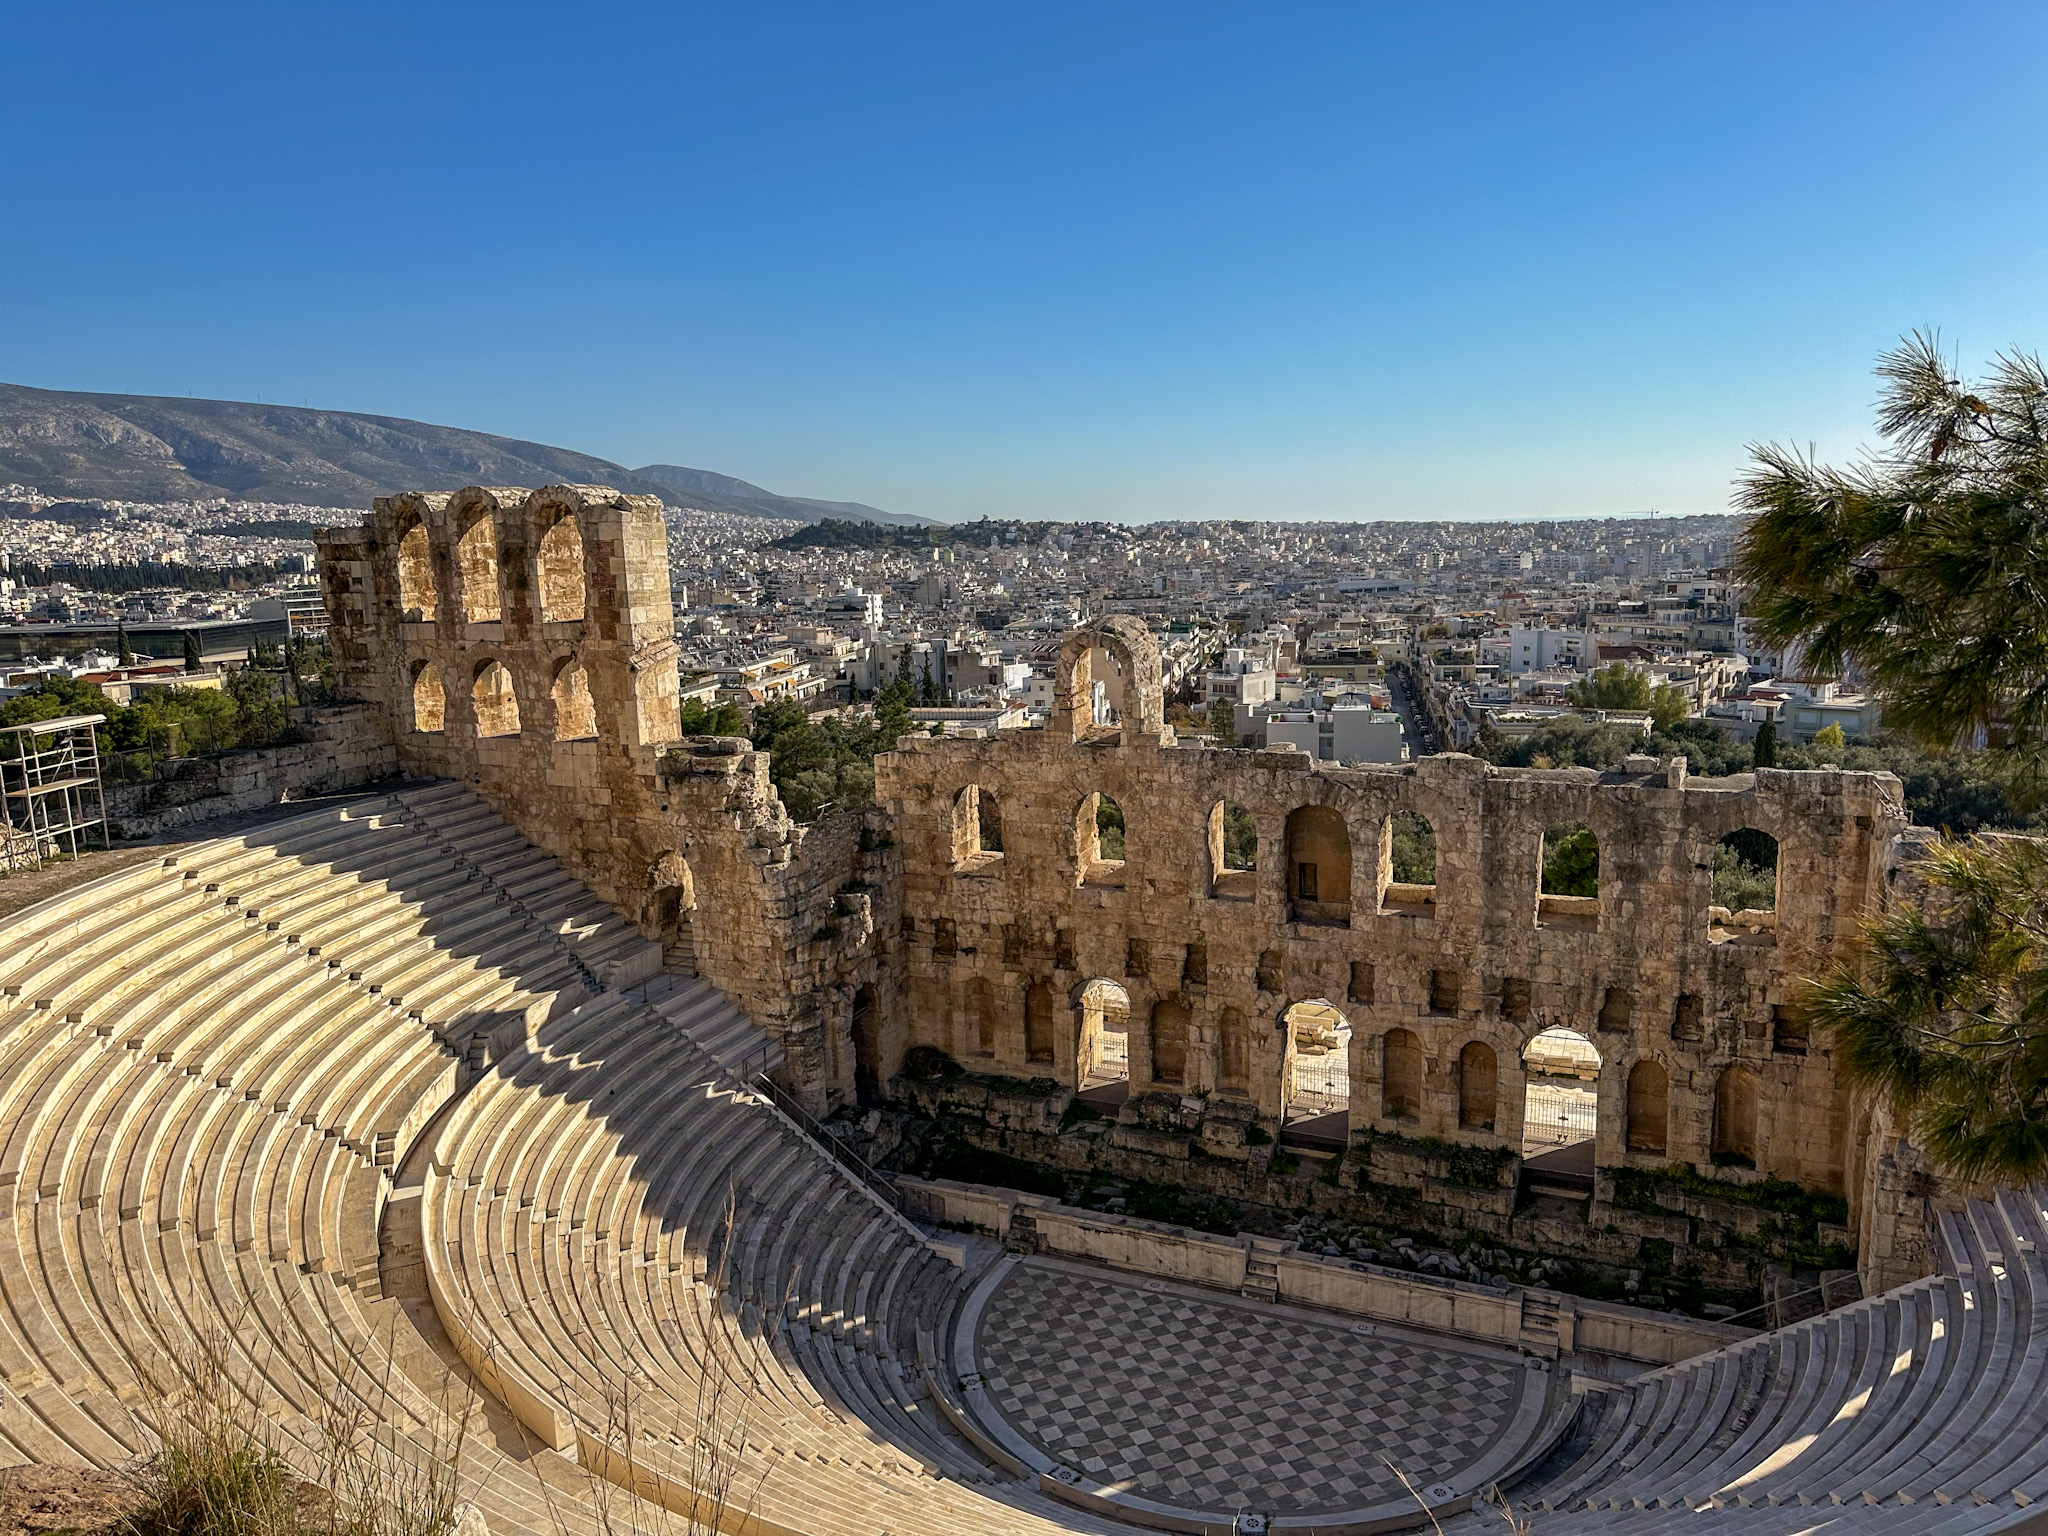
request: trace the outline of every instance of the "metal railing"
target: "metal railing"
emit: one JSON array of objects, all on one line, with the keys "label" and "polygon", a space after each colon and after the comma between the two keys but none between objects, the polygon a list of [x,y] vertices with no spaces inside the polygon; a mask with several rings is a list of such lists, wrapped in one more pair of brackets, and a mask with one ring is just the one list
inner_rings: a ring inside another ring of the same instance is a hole
[{"label": "metal railing", "polygon": [[1336,1042],[1324,1054],[1311,1054],[1298,1050],[1294,1060],[1292,1087],[1286,1110],[1290,1118],[1330,1113],[1349,1107],[1349,1029],[1339,1032]]},{"label": "metal railing", "polygon": [[1596,1135],[1597,1106],[1593,1092],[1543,1084],[1531,1084],[1526,1093],[1523,1144],[1525,1156],[1532,1151],[1551,1150],[1591,1139]]},{"label": "metal railing", "polygon": [[740,1061],[733,1073],[746,1088],[763,1096],[808,1139],[881,1200],[922,1237],[930,1234],[922,1213],[912,1210],[895,1183],[831,1133],[790,1092],[774,1080],[767,1067],[775,1046],[766,1041]]},{"label": "metal railing", "polygon": [[[1756,1307],[1720,1320],[1730,1325],[1750,1326],[1743,1320],[1763,1315],[1763,1328],[1777,1328],[1848,1306],[1864,1298],[1860,1279],[1852,1273],[1831,1280],[1825,1278],[1817,1285],[1780,1293]],[[1794,1305],[1817,1299],[1818,1305],[1807,1307]]]},{"label": "metal railing", "polygon": [[175,764],[202,760],[240,751],[250,751],[297,744],[310,739],[308,732],[297,722],[288,720],[284,726],[269,730],[250,730],[233,724],[220,724],[204,719],[179,720],[151,733],[142,747],[107,751],[103,756],[105,781],[117,785],[144,783],[166,775],[158,772]]}]

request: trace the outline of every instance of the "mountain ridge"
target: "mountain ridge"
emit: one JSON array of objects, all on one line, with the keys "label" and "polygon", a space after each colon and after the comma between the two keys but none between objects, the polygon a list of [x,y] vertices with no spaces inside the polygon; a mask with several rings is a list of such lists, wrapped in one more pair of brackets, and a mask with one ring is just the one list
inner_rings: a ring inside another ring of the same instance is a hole
[{"label": "mountain ridge", "polygon": [[845,503],[782,496],[733,477],[669,464],[638,469],[551,445],[391,416],[235,401],[52,390],[0,383],[0,479],[29,484],[54,497],[145,501],[231,499],[367,508],[373,496],[408,489],[448,490],[468,485],[606,484],[622,491],[660,496],[669,505],[815,522],[846,507],[871,520],[894,525],[925,525],[935,520]]}]

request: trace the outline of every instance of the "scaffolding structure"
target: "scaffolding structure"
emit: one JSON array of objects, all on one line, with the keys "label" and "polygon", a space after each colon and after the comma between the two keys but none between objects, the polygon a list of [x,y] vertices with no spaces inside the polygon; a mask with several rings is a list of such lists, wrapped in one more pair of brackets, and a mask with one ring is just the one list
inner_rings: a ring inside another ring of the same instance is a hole
[{"label": "scaffolding structure", "polygon": [[97,831],[97,845],[106,846],[106,816],[95,727],[107,719],[100,713],[0,727],[0,870],[32,870],[57,857],[78,857],[81,835]]}]

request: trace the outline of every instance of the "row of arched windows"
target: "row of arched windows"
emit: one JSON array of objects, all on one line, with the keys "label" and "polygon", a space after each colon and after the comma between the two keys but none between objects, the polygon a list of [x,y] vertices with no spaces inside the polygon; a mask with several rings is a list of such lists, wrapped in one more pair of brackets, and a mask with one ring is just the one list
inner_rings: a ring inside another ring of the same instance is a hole
[{"label": "row of arched windows", "polygon": [[[1194,1016],[1185,998],[1172,994],[1158,998],[1140,1019],[1134,1019],[1130,995],[1116,983],[1097,978],[1064,999],[1048,981],[1031,982],[1022,998],[1026,1063],[1054,1068],[1063,1049],[1074,1052],[1075,1083],[1084,1089],[1126,1075],[1126,1049],[1134,1031],[1143,1031],[1152,1081],[1169,1085],[1188,1082]],[[1758,1147],[1758,1080],[1751,1068],[1736,1063],[1723,1069],[1715,1081],[1709,1150],[1716,1160],[1755,1165]],[[1626,1076],[1622,1136],[1629,1152],[1663,1156],[1670,1150],[1672,1083],[1666,1066],[1651,1058],[1633,1063]],[[1424,1119],[1425,1063],[1423,1042],[1414,1031],[1396,1027],[1380,1036],[1380,1117],[1417,1123]],[[1456,1123],[1461,1130],[1492,1134],[1499,1122],[1500,1064],[1494,1045],[1482,1040],[1467,1040],[1459,1049],[1456,1064]],[[1252,1092],[1252,1027],[1243,1010],[1226,1007],[1215,1016],[1211,1086],[1222,1092]],[[1557,1071],[1598,1082],[1600,1059],[1587,1040],[1566,1030],[1551,1030],[1535,1038],[1527,1050],[1530,1082],[1555,1081]],[[969,1055],[992,1056],[998,1051],[999,1003],[995,980],[978,975],[967,982],[960,1049]],[[1315,1010],[1342,1028],[1338,1049],[1351,1037],[1348,1024],[1337,1010],[1321,1001],[1291,1006],[1281,1018],[1292,1033],[1299,1013]],[[1587,1088],[1582,1138],[1593,1135],[1593,1106],[1598,1090]],[[1296,1081],[1283,1096],[1292,1109]],[[1570,1055],[1583,1057],[1574,1071]]]},{"label": "row of arched windows", "polygon": [[[533,580],[539,596],[542,622],[580,621],[585,617],[587,600],[583,542],[575,515],[565,512],[545,532],[534,554]],[[460,617],[468,623],[499,622],[506,607],[501,589],[500,546],[493,517],[486,510],[475,513],[456,541],[454,568],[460,595]],[[413,622],[436,622],[441,615],[442,601],[432,538],[425,524],[414,516],[399,537],[397,559],[399,595],[403,619]]]},{"label": "row of arched windows", "polygon": [[[487,658],[473,665],[468,683],[476,736],[483,738],[521,735],[522,727],[518,693],[510,670],[497,658]],[[553,669],[550,685],[555,740],[585,739],[597,736],[596,712],[585,665],[574,656],[559,659]],[[441,669],[428,660],[415,661],[411,670],[412,730],[435,734],[445,730],[447,696]]]},{"label": "row of arched windows", "polygon": [[[1758,1079],[1750,1068],[1737,1064],[1725,1067],[1716,1080],[1710,1152],[1718,1158],[1755,1164],[1758,1134]],[[1624,1139],[1628,1151],[1655,1154],[1668,1152],[1670,1128],[1670,1078],[1665,1066],[1646,1058],[1633,1064],[1626,1079]],[[1414,1032],[1396,1027],[1382,1036],[1381,1116],[1393,1119],[1420,1120],[1423,1109],[1424,1060],[1422,1042]],[[1461,1129],[1491,1131],[1496,1123],[1499,1070],[1495,1049],[1480,1040],[1464,1044],[1458,1058],[1458,1123]]]},{"label": "row of arched windows", "polygon": [[[1348,926],[1353,909],[1353,847],[1349,823],[1333,806],[1306,805],[1289,812],[1284,827],[1282,880],[1293,922]],[[1774,928],[1778,870],[1777,841],[1767,833],[1747,828],[1724,837],[1716,852],[1710,923],[1717,938],[1743,930],[1754,936]],[[1601,869],[1596,833],[1581,823],[1562,823],[1546,828],[1541,841],[1535,921],[1544,926],[1597,927]],[[1436,836],[1427,818],[1406,810],[1393,812],[1382,822],[1378,850],[1380,911],[1415,912],[1434,908],[1436,880]],[[1205,826],[1211,895],[1219,899],[1252,899],[1257,893],[1259,831],[1256,818],[1236,801],[1220,800],[1212,807]],[[1130,832],[1120,805],[1106,793],[1092,792],[1075,807],[1071,848],[1076,884],[1122,885]],[[969,785],[956,795],[953,808],[953,853],[956,870],[986,869],[1001,852],[1001,811],[996,796],[984,786]]]}]

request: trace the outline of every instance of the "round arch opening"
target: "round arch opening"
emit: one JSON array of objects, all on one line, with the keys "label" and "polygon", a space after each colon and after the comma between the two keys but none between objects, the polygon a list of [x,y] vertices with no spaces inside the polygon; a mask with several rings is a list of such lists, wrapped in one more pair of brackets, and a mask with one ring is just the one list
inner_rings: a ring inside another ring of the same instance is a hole
[{"label": "round arch opening", "polygon": [[1327,1144],[1340,1148],[1347,1143],[1350,1103],[1350,1065],[1353,1030],[1349,1019],[1328,999],[1316,998],[1293,1003],[1282,1016],[1286,1037],[1283,1127],[1292,1141],[1305,1145]]},{"label": "round arch opening", "polygon": [[1121,985],[1107,980],[1092,980],[1081,989],[1078,1000],[1079,1026],[1077,1077],[1080,1098],[1097,1105],[1118,1105],[1128,1100],[1130,1085],[1129,1042],[1131,1007],[1129,995]]},{"label": "round arch opening", "polygon": [[1583,1147],[1588,1166],[1598,1118],[1598,1084],[1603,1063],[1599,1051],[1586,1036],[1560,1026],[1543,1030],[1529,1041],[1522,1052],[1526,1083],[1524,1105],[1522,1151],[1526,1159]]}]

